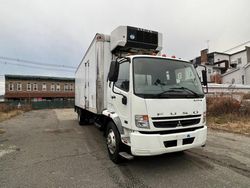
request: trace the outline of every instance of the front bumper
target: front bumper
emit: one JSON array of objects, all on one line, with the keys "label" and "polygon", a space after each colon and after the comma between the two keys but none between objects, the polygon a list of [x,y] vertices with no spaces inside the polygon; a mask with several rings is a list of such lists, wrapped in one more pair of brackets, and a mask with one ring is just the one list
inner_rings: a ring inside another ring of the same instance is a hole
[{"label": "front bumper", "polygon": [[205,144],[207,136],[207,128],[205,125],[203,128],[195,130],[195,131],[186,132],[171,134],[142,134],[138,132],[134,132],[130,134],[131,144],[131,151],[133,155],[138,156],[146,156],[157,155],[167,153],[180,151],[192,148],[201,146]]}]

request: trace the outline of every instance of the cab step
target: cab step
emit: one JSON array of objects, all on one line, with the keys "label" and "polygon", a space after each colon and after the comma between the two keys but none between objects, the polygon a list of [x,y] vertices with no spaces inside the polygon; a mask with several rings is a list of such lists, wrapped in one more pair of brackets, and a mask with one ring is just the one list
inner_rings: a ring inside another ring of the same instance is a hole
[{"label": "cab step", "polygon": [[119,152],[119,155],[124,158],[128,160],[130,160],[135,159],[133,158],[135,157],[130,154],[126,152]]}]

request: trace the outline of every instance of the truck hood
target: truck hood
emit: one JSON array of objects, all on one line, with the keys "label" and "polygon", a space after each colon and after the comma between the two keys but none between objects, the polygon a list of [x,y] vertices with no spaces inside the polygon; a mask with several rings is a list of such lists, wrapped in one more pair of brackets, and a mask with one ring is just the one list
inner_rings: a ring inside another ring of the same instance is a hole
[{"label": "truck hood", "polygon": [[150,117],[160,117],[179,116],[184,116],[201,114],[202,115],[205,110],[205,99],[200,99],[196,98],[198,99],[152,99],[146,99],[145,101],[147,110]]}]

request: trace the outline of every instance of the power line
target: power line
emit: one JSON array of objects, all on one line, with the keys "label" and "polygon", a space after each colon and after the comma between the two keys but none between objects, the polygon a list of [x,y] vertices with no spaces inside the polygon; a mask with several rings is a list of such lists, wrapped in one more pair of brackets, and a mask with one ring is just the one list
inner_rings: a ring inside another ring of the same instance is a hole
[{"label": "power line", "polygon": [[234,49],[240,47],[245,44],[249,43],[250,41],[246,41],[246,42],[240,44],[225,51],[223,52],[226,52]]},{"label": "power line", "polygon": [[66,72],[76,72],[73,70],[66,70],[62,69],[50,68],[41,67],[29,65],[24,65],[12,62],[6,62],[0,61],[1,64],[6,64],[4,65],[8,64],[18,66],[32,68],[40,69],[49,70],[61,71]]},{"label": "power line", "polygon": [[67,68],[72,69],[76,69],[77,67],[70,66],[66,65],[52,64],[39,62],[27,60],[15,58],[3,56],[0,56],[0,59],[12,61],[20,62],[24,63],[37,65],[42,66],[56,67]]}]

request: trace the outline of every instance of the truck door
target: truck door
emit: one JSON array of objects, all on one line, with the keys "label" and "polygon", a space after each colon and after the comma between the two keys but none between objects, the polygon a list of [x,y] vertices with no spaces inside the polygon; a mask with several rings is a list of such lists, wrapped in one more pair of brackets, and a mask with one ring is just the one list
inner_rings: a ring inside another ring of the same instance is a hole
[{"label": "truck door", "polygon": [[[123,126],[128,127],[131,125],[130,118],[130,97],[129,92],[131,88],[129,88],[130,82],[130,75],[129,77],[130,69],[130,63],[127,61],[120,63],[120,65],[118,77],[118,79],[114,86],[114,89],[115,93],[113,92],[111,92],[111,96],[112,102],[116,112],[120,118],[121,121]],[[124,99],[122,98],[126,98],[127,102],[126,104],[123,104],[122,100]]]},{"label": "truck door", "polygon": [[85,109],[88,109],[89,107],[89,62],[88,60],[85,64],[85,84],[84,88],[85,86],[84,99]]}]

